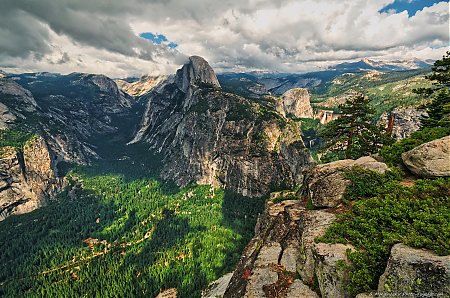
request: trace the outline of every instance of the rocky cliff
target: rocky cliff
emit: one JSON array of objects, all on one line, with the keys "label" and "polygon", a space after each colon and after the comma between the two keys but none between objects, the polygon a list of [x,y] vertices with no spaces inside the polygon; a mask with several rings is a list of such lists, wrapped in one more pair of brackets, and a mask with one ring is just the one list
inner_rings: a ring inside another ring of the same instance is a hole
[{"label": "rocky cliff", "polygon": [[117,80],[115,81],[120,89],[124,92],[132,96],[139,97],[149,93],[152,89],[156,87],[160,84],[168,79],[168,76],[164,75],[156,76],[146,76],[141,77],[138,81],[130,82],[123,80]]},{"label": "rocky cliff", "polygon": [[378,122],[388,129],[392,131],[392,136],[398,139],[402,139],[407,137],[420,128],[420,119],[427,114],[426,112],[417,109],[413,107],[398,107],[393,109],[390,113],[383,113]]},{"label": "rocky cliff", "polygon": [[310,103],[310,96],[308,90],[301,88],[295,88],[289,90],[285,92],[277,102],[277,111],[284,116],[289,116],[297,118],[313,118],[313,110]]},{"label": "rocky cliff", "polygon": [[54,154],[50,151],[46,143],[42,137],[34,137],[27,141],[22,151],[16,149],[12,147],[5,147],[1,148],[0,164],[0,221],[12,214],[20,214],[29,212],[43,205],[56,193],[65,186],[63,179],[57,177],[57,174]]},{"label": "rocky cliff", "polygon": [[[318,238],[324,235],[326,231],[338,218],[343,209],[342,198],[350,182],[343,173],[355,167],[379,173],[389,170],[385,164],[370,157],[363,157],[357,160],[344,160],[317,166],[306,171],[301,191],[296,193],[287,191],[272,193],[266,204],[265,210],[258,220],[254,237],[246,247],[234,272],[220,279],[204,291],[202,297],[214,297],[233,298],[248,297],[289,298],[328,297],[338,298],[355,297],[349,291],[350,278],[348,268],[351,264],[346,253],[357,251],[355,247],[349,244],[335,244],[321,243]],[[450,272],[450,256],[439,256],[429,250],[412,248],[400,243],[393,246],[385,271],[378,281],[378,293],[360,293],[357,298],[380,296],[400,297],[406,293],[413,295],[427,294],[445,297],[450,294],[449,276]]]},{"label": "rocky cliff", "polygon": [[[119,133],[120,128],[133,111],[134,102],[132,98],[120,91],[114,81],[104,76],[74,73],[69,75],[39,73],[36,74],[10,75],[0,80],[0,128],[36,132],[43,136],[54,153],[62,160],[79,163],[85,163],[99,158],[97,147],[100,140]],[[118,119],[119,115],[123,119]]]},{"label": "rocky cliff", "polygon": [[292,186],[301,178],[303,168],[311,164],[312,160],[302,141],[298,125],[284,118],[271,108],[239,96],[222,91],[213,70],[205,60],[199,57],[191,57],[188,63],[178,70],[176,76],[167,80],[165,84],[152,91],[147,98],[148,103],[141,125],[132,142],[146,142],[152,150],[162,154],[164,167],[161,176],[165,179],[171,179],[181,186],[194,182],[205,184],[224,185],[235,192],[248,196],[260,196],[266,194],[273,188]]}]

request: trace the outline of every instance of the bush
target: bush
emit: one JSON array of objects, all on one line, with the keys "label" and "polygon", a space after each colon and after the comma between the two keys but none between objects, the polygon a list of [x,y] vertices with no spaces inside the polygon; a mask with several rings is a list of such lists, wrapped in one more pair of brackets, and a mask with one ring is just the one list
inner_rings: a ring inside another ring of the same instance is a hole
[{"label": "bush", "polygon": [[368,170],[359,167],[355,167],[351,170],[346,172],[344,176],[348,179],[352,181],[351,187],[347,188],[346,193],[344,198],[347,200],[354,200],[376,196],[385,185],[392,181],[400,181],[402,178],[402,171],[398,168],[393,168],[383,174]]},{"label": "bush", "polygon": [[21,150],[26,142],[33,136],[33,134],[17,130],[14,130],[8,129],[6,130],[1,130],[0,133],[0,147],[11,146]]},{"label": "bush", "polygon": [[[448,255],[450,251],[450,179],[441,178],[434,180],[417,180],[415,186],[410,188],[401,185],[398,180],[398,174],[394,170],[383,175],[363,173],[360,169],[348,175],[352,182],[346,194],[346,199],[357,199],[350,210],[343,214],[326,232],[324,236],[315,240],[328,243],[350,243],[360,250],[356,252],[349,252],[348,257],[351,262],[349,270],[350,282],[347,289],[353,294],[376,289],[380,275],[384,272],[391,248],[395,244],[400,242],[413,247],[430,249],[441,255]],[[368,183],[370,179],[374,179],[374,185]]]},{"label": "bush", "polygon": [[384,146],[380,151],[380,155],[384,158],[385,162],[391,165],[398,165],[402,163],[401,154],[410,150],[420,145],[445,136],[450,135],[450,127],[436,127],[432,128],[425,128],[419,131],[413,133],[410,137],[403,139],[400,141],[388,146]]}]

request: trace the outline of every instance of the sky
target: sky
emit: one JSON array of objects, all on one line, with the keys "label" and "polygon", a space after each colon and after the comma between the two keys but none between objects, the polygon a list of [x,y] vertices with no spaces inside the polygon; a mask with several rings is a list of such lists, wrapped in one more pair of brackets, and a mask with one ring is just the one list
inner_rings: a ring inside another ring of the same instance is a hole
[{"label": "sky", "polygon": [[174,73],[192,54],[204,57],[217,72],[273,71],[286,72],[303,72],[320,70],[339,63],[367,58],[384,61],[400,59],[440,59],[449,47],[449,2],[428,0],[211,0],[57,0],[0,0],[0,69],[9,72],[31,72],[44,71],[65,73],[76,72],[102,73],[114,78]]}]

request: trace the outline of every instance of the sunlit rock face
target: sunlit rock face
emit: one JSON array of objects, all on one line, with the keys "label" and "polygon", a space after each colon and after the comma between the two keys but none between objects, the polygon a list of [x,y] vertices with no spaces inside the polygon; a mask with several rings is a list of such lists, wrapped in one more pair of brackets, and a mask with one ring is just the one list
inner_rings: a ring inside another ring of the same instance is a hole
[{"label": "sunlit rock face", "polygon": [[293,186],[301,178],[303,168],[313,163],[312,159],[304,146],[298,126],[293,122],[283,117],[273,109],[233,94],[223,92],[213,70],[203,58],[194,56],[176,73],[175,77],[166,81],[165,85],[153,91],[146,97],[147,107],[140,126],[131,143],[146,142],[153,151],[163,154],[163,165],[162,178],[174,180],[179,186],[194,182],[216,185],[224,185],[235,192],[252,197],[264,195],[274,188]]},{"label": "sunlit rock face", "polygon": [[64,187],[65,183],[63,179],[57,177],[54,155],[49,149],[45,141],[42,137],[34,137],[25,144],[22,152],[12,147],[5,147],[1,148],[0,157],[0,221],[12,214],[20,214],[30,212],[46,204],[51,197]]},{"label": "sunlit rock face", "polygon": [[310,97],[309,93],[306,89],[302,88],[295,88],[289,90],[285,92],[277,102],[277,111],[284,116],[289,116],[297,118],[313,118],[313,110],[310,103]]}]

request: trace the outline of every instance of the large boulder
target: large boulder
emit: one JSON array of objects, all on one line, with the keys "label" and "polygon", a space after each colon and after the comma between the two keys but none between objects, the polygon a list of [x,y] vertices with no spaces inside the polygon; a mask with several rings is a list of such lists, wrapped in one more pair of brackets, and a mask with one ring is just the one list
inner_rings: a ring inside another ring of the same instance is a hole
[{"label": "large boulder", "polygon": [[286,298],[319,298],[319,295],[312,290],[300,280],[296,279],[292,284],[289,289],[289,291],[286,296]]},{"label": "large boulder", "polygon": [[307,198],[311,200],[312,204],[316,207],[335,207],[340,204],[343,196],[348,185],[350,185],[350,181],[344,177],[345,172],[350,170],[355,167],[358,167],[380,173],[384,173],[388,169],[387,165],[374,159],[374,158],[365,156],[355,160],[347,159],[325,164],[319,165],[311,169],[305,177],[304,184]]},{"label": "large boulder", "polygon": [[418,296],[427,294],[434,297],[450,297],[450,256],[438,256],[432,251],[421,249],[415,249],[402,244],[397,244],[392,247],[391,254],[385,272],[380,278],[378,288],[378,292],[383,292],[398,293],[400,297],[402,293],[411,293]]},{"label": "large boulder", "polygon": [[310,96],[307,89],[301,88],[295,88],[287,91],[282,95],[281,99],[277,101],[277,104],[276,108],[278,112],[284,116],[292,116],[298,118],[313,118],[313,111],[310,102]]},{"label": "large boulder", "polygon": [[316,260],[316,265],[315,272],[322,297],[345,298],[351,296],[346,287],[349,281],[349,277],[346,268],[349,263],[347,256],[347,251],[354,251],[353,245],[335,244],[316,243],[314,250],[314,256]]},{"label": "large boulder", "polygon": [[334,214],[321,210],[310,210],[312,211],[305,212],[300,219],[299,225],[299,229],[301,232],[299,256],[299,261],[297,264],[297,271],[304,282],[308,285],[312,286],[314,282],[314,278],[316,262],[314,258],[315,240],[318,237],[323,236],[328,227],[336,220],[336,216]]},{"label": "large boulder", "polygon": [[422,177],[443,177],[450,176],[450,135],[442,138],[423,144],[409,151],[402,154],[402,158],[403,162],[412,173]]}]

